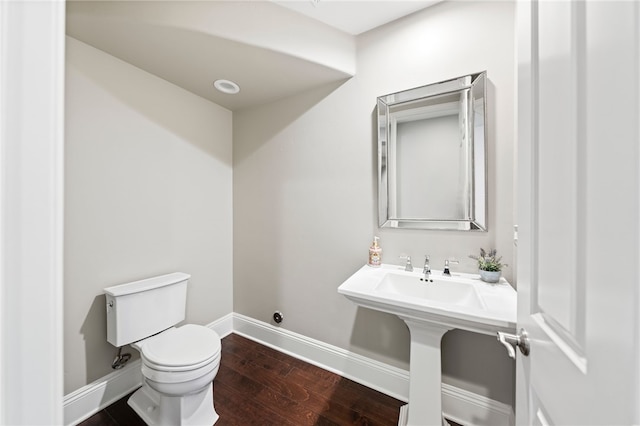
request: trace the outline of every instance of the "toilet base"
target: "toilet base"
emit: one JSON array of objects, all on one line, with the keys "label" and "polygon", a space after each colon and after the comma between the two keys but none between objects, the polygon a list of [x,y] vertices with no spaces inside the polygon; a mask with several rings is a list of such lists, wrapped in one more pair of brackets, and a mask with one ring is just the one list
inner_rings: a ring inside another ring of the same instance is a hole
[{"label": "toilet base", "polygon": [[168,396],[161,394],[150,387],[146,383],[129,398],[128,403],[146,424],[162,426],[212,426],[219,418],[213,405],[213,388],[212,383],[198,392],[182,396]]}]

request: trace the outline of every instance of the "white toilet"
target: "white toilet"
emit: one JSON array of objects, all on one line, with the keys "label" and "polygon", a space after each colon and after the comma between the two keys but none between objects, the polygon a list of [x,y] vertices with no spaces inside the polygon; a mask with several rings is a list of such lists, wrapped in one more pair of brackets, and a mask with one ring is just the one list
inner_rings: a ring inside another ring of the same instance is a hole
[{"label": "white toilet", "polygon": [[219,368],[221,343],[217,333],[205,326],[189,324],[178,327],[174,326],[185,318],[187,286],[190,275],[183,273],[174,273],[106,288],[107,318],[107,339],[112,345],[119,347],[129,344],[140,352],[144,385],[129,398],[128,403],[148,425],[212,425],[219,419],[213,404],[213,380]]}]

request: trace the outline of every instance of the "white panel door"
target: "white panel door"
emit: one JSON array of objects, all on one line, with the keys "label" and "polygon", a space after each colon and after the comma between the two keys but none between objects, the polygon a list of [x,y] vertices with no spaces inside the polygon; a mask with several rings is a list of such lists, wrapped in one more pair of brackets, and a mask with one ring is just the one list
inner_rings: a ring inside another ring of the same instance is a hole
[{"label": "white panel door", "polygon": [[640,3],[603,1],[523,1],[518,4],[518,218],[518,324],[529,333],[531,348],[530,356],[517,355],[517,396],[516,416],[518,424],[591,425],[627,425],[640,423],[639,274],[640,130]]},{"label": "white panel door", "polygon": [[0,425],[55,425],[63,423],[63,323],[62,319],[63,269],[63,175],[64,115],[65,1],[0,1]]}]

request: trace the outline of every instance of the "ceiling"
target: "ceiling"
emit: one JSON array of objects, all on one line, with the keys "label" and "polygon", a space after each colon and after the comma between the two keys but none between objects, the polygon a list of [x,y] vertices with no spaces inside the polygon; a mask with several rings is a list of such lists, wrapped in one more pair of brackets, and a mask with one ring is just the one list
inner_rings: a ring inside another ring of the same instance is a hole
[{"label": "ceiling", "polygon": [[[213,102],[231,110],[239,110],[267,103],[326,84],[347,80],[355,74],[356,35],[431,5],[437,1],[344,1],[340,0],[268,1],[191,1],[187,0],[109,1],[67,1],[67,35],[77,39]],[[218,79],[232,80],[240,86],[240,93],[232,95],[219,92],[213,88],[213,81]]]},{"label": "ceiling", "polygon": [[400,0],[392,1],[344,0],[271,0],[275,3],[305,15],[343,31],[353,35],[357,35],[442,1],[443,0],[416,0],[404,1]]}]

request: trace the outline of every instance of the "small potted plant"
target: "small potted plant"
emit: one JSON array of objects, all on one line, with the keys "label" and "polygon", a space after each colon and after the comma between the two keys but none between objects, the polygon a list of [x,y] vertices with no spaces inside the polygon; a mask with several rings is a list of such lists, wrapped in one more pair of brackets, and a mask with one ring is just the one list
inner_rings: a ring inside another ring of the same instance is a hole
[{"label": "small potted plant", "polygon": [[481,248],[479,256],[471,255],[469,257],[477,260],[481,279],[486,282],[491,283],[496,283],[500,280],[502,268],[508,266],[508,265],[501,263],[502,256],[497,257],[497,249],[492,249],[488,252]]}]

